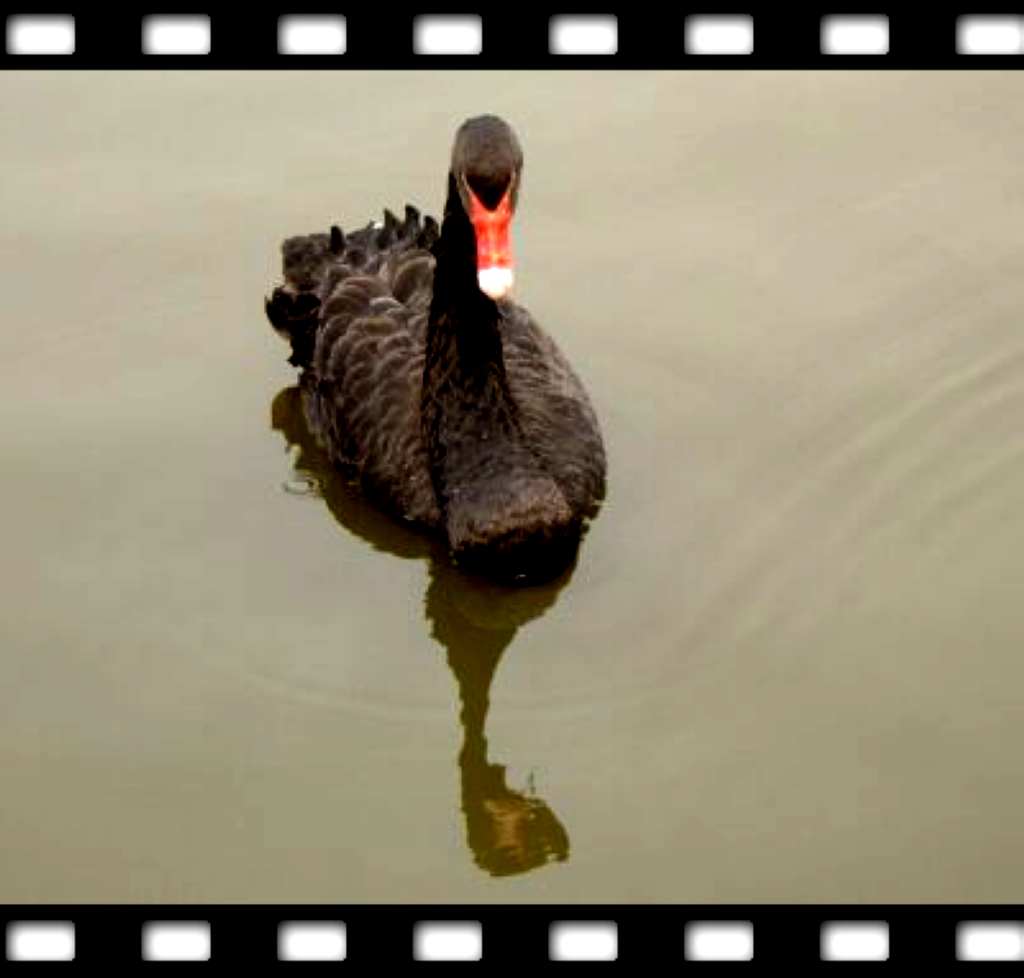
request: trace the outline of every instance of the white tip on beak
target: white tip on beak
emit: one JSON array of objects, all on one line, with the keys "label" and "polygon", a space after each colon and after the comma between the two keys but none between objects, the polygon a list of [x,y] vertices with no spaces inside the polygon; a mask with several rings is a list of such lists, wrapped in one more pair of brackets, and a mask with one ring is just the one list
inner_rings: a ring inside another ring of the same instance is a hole
[{"label": "white tip on beak", "polygon": [[480,289],[492,299],[496,300],[506,297],[512,289],[513,281],[513,272],[511,268],[494,266],[478,270],[478,282]]}]

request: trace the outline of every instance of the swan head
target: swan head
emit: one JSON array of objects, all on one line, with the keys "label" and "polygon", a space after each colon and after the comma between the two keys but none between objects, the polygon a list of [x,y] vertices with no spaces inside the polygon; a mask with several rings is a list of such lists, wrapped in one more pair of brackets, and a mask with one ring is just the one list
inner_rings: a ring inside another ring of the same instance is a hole
[{"label": "swan head", "polygon": [[482,292],[496,300],[506,297],[510,292],[515,278],[510,239],[510,229],[517,202],[524,156],[515,133],[505,121],[493,114],[470,118],[458,129],[453,149],[451,169],[463,208],[474,230],[476,242],[478,284]]}]

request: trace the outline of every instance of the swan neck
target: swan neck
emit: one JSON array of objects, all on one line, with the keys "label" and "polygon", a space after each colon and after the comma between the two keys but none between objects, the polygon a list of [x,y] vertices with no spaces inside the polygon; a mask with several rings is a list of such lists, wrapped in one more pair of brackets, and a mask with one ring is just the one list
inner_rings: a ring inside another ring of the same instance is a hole
[{"label": "swan neck", "polygon": [[470,323],[478,331],[483,324],[498,322],[497,304],[480,290],[477,273],[476,235],[459,194],[454,176],[449,172],[448,189],[440,237],[435,247],[434,291],[431,312],[431,322],[436,321],[444,317],[456,322]]}]

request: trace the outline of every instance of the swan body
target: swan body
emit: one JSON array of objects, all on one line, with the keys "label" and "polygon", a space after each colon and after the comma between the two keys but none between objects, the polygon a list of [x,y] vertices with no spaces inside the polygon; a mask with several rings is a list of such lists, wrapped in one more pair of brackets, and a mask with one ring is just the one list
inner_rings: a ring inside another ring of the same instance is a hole
[{"label": "swan body", "polygon": [[334,464],[351,469],[366,491],[402,518],[444,534],[456,561],[499,577],[530,578],[556,573],[575,549],[587,521],[597,514],[605,492],[606,458],[599,425],[584,386],[554,341],[510,295],[513,273],[508,233],[521,182],[522,155],[514,133],[500,118],[485,115],[466,121],[456,135],[442,225],[407,204],[403,220],[385,210],[384,221],[345,235],[340,229],[289,238],[282,245],[284,282],[265,304],[271,324],[292,344],[291,362],[302,370],[300,380],[308,423]]}]

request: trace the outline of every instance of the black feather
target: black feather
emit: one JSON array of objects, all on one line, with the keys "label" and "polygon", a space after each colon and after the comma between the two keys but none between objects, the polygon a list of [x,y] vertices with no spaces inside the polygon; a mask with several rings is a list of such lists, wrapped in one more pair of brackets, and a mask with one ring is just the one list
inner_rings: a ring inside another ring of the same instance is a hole
[{"label": "black feather", "polygon": [[[585,389],[561,351],[524,308],[506,300],[496,304],[480,292],[476,278],[475,234],[461,203],[454,176],[450,174],[443,227],[408,204],[403,222],[385,209],[383,227],[368,226],[347,235],[333,225],[330,234],[292,237],[283,244],[285,283],[266,300],[267,318],[293,344],[291,361],[303,369],[303,394],[308,423],[335,464],[354,467],[366,491],[403,518],[444,534],[457,561],[503,577],[555,574],[574,551],[586,521],[596,515],[605,491],[605,454],[599,426]],[[479,156],[495,152],[515,162],[519,147],[502,121],[487,116],[460,130],[452,156],[478,174],[498,171],[505,164]]]}]

